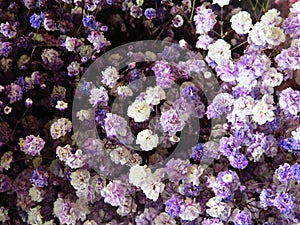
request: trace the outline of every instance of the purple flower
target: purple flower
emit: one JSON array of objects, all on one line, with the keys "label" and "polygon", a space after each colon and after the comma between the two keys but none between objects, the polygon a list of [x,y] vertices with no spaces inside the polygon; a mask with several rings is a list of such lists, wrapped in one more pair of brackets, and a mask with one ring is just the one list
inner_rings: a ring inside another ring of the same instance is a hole
[{"label": "purple flower", "polygon": [[228,159],[232,167],[233,166],[235,168],[244,169],[248,164],[248,159],[247,161],[246,156],[241,153],[237,151],[238,152],[235,152],[228,157]]},{"label": "purple flower", "polygon": [[6,86],[6,90],[7,96],[10,102],[10,104],[11,104],[22,99],[23,95],[23,92],[22,87],[16,84],[12,83],[12,84]]},{"label": "purple flower", "polygon": [[196,28],[196,33],[201,34],[207,33],[208,32],[213,29],[214,25],[217,23],[216,16],[211,9],[207,9],[203,7],[199,7],[195,9],[197,14],[193,17],[193,21],[195,22]]},{"label": "purple flower", "polygon": [[176,132],[178,132],[182,130],[184,128],[185,124],[184,120],[182,119],[176,110],[172,109],[169,110],[164,112],[162,112],[160,119],[160,125],[163,131],[164,132],[168,132],[171,136],[176,134]]},{"label": "purple flower", "polygon": [[290,214],[291,212],[294,208],[294,204],[295,198],[290,195],[287,193],[284,192],[282,193],[277,194],[274,200],[274,206],[278,209],[279,209],[281,213],[286,214]]},{"label": "purple flower", "polygon": [[152,19],[156,18],[156,10],[153,8],[147,8],[144,13],[144,14],[146,18],[151,20]]},{"label": "purple flower", "polygon": [[82,22],[84,26],[84,27],[88,27],[93,29],[97,29],[97,25],[98,26],[94,16],[92,15],[87,15],[83,17]]},{"label": "purple flower", "polygon": [[274,191],[270,189],[263,189],[260,195],[260,205],[264,208],[269,207],[267,206],[272,206],[273,204],[273,203],[275,196]]},{"label": "purple flower", "polygon": [[195,160],[196,161],[200,161],[202,158],[205,151],[204,148],[203,143],[198,143],[197,146],[193,147],[192,150],[191,158]]},{"label": "purple flower", "polygon": [[237,225],[251,225],[251,215],[250,215],[244,211],[242,211],[238,213],[235,217],[235,219],[234,224]]},{"label": "purple flower", "polygon": [[162,61],[159,61],[155,63],[155,64],[152,68],[153,72],[154,71],[156,79],[156,83],[157,85],[162,87],[163,88],[167,88],[171,87],[174,82],[175,79],[173,74],[171,70],[171,66],[166,62]]},{"label": "purple flower", "polygon": [[290,175],[291,175],[293,179],[297,180],[299,183],[300,179],[300,164],[296,163],[290,167]]},{"label": "purple flower", "polygon": [[9,191],[11,188],[11,180],[8,176],[1,173],[0,176],[0,193],[3,192]]},{"label": "purple flower", "polygon": [[44,148],[45,142],[40,136],[29,135],[28,137],[27,135],[25,139],[21,138],[19,140],[20,150],[25,153],[32,156],[40,155],[40,151]]},{"label": "purple flower", "polygon": [[293,139],[295,138],[288,138],[286,139],[280,139],[278,143],[278,145],[279,147],[284,149],[288,151],[294,151],[292,150],[299,151],[300,151],[300,141],[298,140]]},{"label": "purple flower", "polygon": [[184,195],[188,197],[195,197],[199,195],[201,190],[201,186],[199,185],[194,185],[191,183],[184,186]]},{"label": "purple flower", "polygon": [[8,57],[8,56],[11,52],[12,51],[12,47],[10,42],[1,42],[0,40],[0,56]]},{"label": "purple flower", "polygon": [[202,225],[218,225],[223,224],[222,221],[221,221],[218,219],[204,219],[201,224]]},{"label": "purple flower", "polygon": [[284,164],[279,166],[279,167],[275,172],[275,174],[279,181],[286,183],[291,179],[290,169],[290,165],[288,163],[284,163]]},{"label": "purple flower", "polygon": [[173,217],[177,217],[180,213],[180,207],[182,203],[183,205],[183,201],[184,200],[180,199],[174,195],[171,198],[165,202],[165,211],[170,215]]},{"label": "purple flower", "polygon": [[39,168],[35,169],[31,174],[30,178],[30,182],[36,186],[37,187],[42,188],[48,185],[48,176],[49,178],[48,172],[45,171]]},{"label": "purple flower", "polygon": [[280,109],[282,109],[285,114],[297,115],[300,111],[300,92],[291,88],[286,88],[286,89],[282,91],[279,95],[279,103]]},{"label": "purple flower", "polygon": [[42,13],[39,15],[38,16],[35,12],[30,18],[31,27],[36,28],[36,29],[40,27],[43,22],[45,17],[43,13]]}]

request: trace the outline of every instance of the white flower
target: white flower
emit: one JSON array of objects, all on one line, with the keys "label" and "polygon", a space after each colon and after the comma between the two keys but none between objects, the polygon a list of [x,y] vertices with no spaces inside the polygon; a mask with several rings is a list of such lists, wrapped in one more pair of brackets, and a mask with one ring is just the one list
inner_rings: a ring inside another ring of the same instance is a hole
[{"label": "white flower", "polygon": [[265,38],[266,42],[270,45],[269,49],[270,48],[274,46],[277,46],[284,42],[285,40],[285,35],[282,29],[277,27],[271,27],[266,31],[265,36]]},{"label": "white flower", "polygon": [[128,108],[127,115],[132,118],[133,118],[135,122],[143,122],[149,118],[150,114],[150,106],[144,101],[139,100],[135,100]]},{"label": "white flower", "polygon": [[208,46],[208,52],[207,56],[211,59],[216,62],[217,65],[222,65],[225,61],[230,59],[231,57],[231,53],[230,46],[227,42],[222,39],[218,39],[217,41],[213,43]]},{"label": "white flower", "polygon": [[117,94],[122,97],[132,96],[133,94],[132,90],[127,86],[119,86],[117,89]]},{"label": "white flower", "polygon": [[103,87],[99,87],[101,88],[94,88],[91,90],[89,102],[95,107],[96,105],[101,104],[102,106],[106,106],[109,98],[106,89]]},{"label": "white flower", "polygon": [[157,105],[161,102],[160,101],[166,98],[165,91],[159,86],[155,86],[157,87],[148,87],[145,94],[144,98],[147,104],[152,105]]},{"label": "white flower", "polygon": [[186,220],[190,221],[194,220],[199,217],[199,215],[201,211],[201,207],[199,203],[188,202],[184,202],[186,203],[181,204],[180,208],[180,212],[179,216],[182,220]]},{"label": "white flower", "polygon": [[245,34],[249,32],[249,30],[253,27],[252,22],[251,16],[248,12],[244,11],[242,11],[232,16],[230,20],[232,29],[238,34]]},{"label": "white flower", "polygon": [[276,9],[273,8],[273,9],[268,10],[261,18],[261,22],[263,23],[267,26],[275,26],[280,24],[282,20],[283,19],[279,16],[280,14],[280,12]]},{"label": "white flower", "polygon": [[30,208],[28,212],[27,211],[28,215],[28,224],[35,225],[41,225],[43,224],[42,220],[43,218],[40,212],[40,210],[41,206],[37,206],[34,208]]},{"label": "white flower", "polygon": [[43,196],[44,192],[43,190],[35,186],[32,186],[29,190],[29,196],[30,196],[32,201],[41,202],[44,198]]},{"label": "white flower", "polygon": [[239,118],[243,118],[247,116],[248,115],[252,115],[252,109],[254,105],[254,99],[252,97],[248,96],[244,97],[241,97],[237,99],[235,99],[233,105],[233,109],[232,114],[234,114],[238,116]]},{"label": "white flower", "polygon": [[277,71],[275,68],[270,68],[267,72],[263,74],[262,81],[262,85],[265,86],[275,87],[280,85],[282,83],[283,79],[283,74],[278,72]]},{"label": "white flower", "polygon": [[263,96],[262,100],[261,100],[254,106],[252,111],[253,115],[252,119],[260,125],[262,125],[266,123],[267,121],[271,121],[274,120],[275,116],[274,112],[275,108],[272,104],[273,104],[273,97],[270,95],[267,94]]},{"label": "white flower", "polygon": [[90,111],[88,110],[81,109],[83,110],[78,111],[76,115],[80,121],[88,120],[90,117]]},{"label": "white flower", "polygon": [[127,148],[118,146],[117,148],[113,149],[110,153],[110,157],[112,161],[116,164],[120,164],[123,165],[128,162],[130,155],[131,155],[129,150]]},{"label": "white flower", "polygon": [[157,134],[153,135],[152,131],[148,129],[146,129],[138,133],[136,141],[137,142],[135,143],[140,145],[142,150],[147,151],[149,151],[156,147],[157,147],[158,142],[158,138]]},{"label": "white flower", "polygon": [[295,13],[299,14],[300,12],[300,1],[296,1],[298,2],[294,3],[290,9],[290,11],[291,13]]},{"label": "white flower", "polygon": [[8,210],[6,210],[2,205],[0,208],[0,222],[4,222],[3,223],[8,220],[10,219],[8,215]]},{"label": "white flower", "polygon": [[135,165],[131,167],[129,173],[129,183],[130,183],[137,187],[140,187],[142,183],[147,176],[147,172],[146,170],[147,166],[145,165],[143,166]]},{"label": "white flower", "polygon": [[200,35],[198,38],[198,41],[196,43],[196,48],[200,48],[206,50],[208,49],[208,47],[212,42],[213,44],[213,40],[209,35],[205,34],[202,34],[204,35]]},{"label": "white flower", "polygon": [[57,101],[56,108],[60,110],[61,111],[65,110],[68,106],[68,103],[67,103],[63,101]]},{"label": "white flower", "polygon": [[90,174],[88,170],[84,169],[79,169],[71,173],[70,177],[71,179],[71,185],[77,190],[79,190],[86,189],[89,183],[90,178]]},{"label": "white flower", "polygon": [[210,208],[206,210],[207,214],[209,214],[211,217],[218,218],[224,221],[227,220],[230,215],[231,211],[231,210],[228,204],[223,202],[217,197],[210,198],[206,205]]},{"label": "white flower", "polygon": [[168,214],[164,212],[161,213],[155,217],[154,221],[154,225],[163,225],[161,224],[170,225],[176,225],[176,221]]},{"label": "white flower", "polygon": [[213,0],[213,4],[217,4],[221,7],[224,7],[225,5],[229,5],[230,0]]},{"label": "white flower", "polygon": [[103,77],[102,78],[101,82],[105,85],[111,88],[113,88],[117,82],[117,81],[119,78],[119,74],[116,68],[111,66],[109,66],[109,67],[105,69],[105,70],[101,72]]}]

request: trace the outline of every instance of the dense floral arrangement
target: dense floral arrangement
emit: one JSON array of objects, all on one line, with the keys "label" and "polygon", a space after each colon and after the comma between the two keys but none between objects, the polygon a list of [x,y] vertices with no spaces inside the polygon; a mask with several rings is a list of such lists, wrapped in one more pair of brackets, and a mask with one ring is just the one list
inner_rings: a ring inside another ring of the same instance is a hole
[{"label": "dense floral arrangement", "polygon": [[[51,225],[55,224],[112,225],[127,224],[246,225],[256,224],[269,225],[295,225],[300,223],[300,1],[239,0],[161,0],[20,0],[0,1],[0,220],[1,224]],[[130,44],[124,54],[132,61],[120,69],[121,55],[111,54],[106,67],[96,70],[97,80],[93,82],[83,79],[93,65],[97,65],[97,59],[118,46],[145,40],[157,40],[175,44],[159,53],[150,50],[143,54]],[[87,99],[88,106],[73,105],[74,98]],[[89,125],[95,125],[98,137],[91,136]],[[74,120],[82,122],[79,130],[74,129]],[[216,79],[216,85],[209,86],[211,78]],[[153,78],[151,85],[145,81]],[[181,57],[184,50],[188,57]]]}]

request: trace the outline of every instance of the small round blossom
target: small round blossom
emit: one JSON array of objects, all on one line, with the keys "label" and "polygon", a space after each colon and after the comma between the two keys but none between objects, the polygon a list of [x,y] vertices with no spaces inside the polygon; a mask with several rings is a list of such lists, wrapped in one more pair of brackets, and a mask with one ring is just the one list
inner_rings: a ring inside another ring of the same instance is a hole
[{"label": "small round blossom", "polygon": [[283,192],[281,193],[277,193],[275,198],[274,201],[274,206],[279,209],[281,213],[286,214],[290,214],[291,212],[294,208],[294,204],[295,198],[288,194],[288,193]]},{"label": "small round blossom", "polygon": [[111,88],[112,88],[116,85],[117,81],[119,78],[119,74],[116,68],[111,66],[105,69],[105,70],[101,72],[102,76],[102,78],[101,82],[105,85]]},{"label": "small round blossom", "polygon": [[73,52],[77,52],[79,48],[82,44],[77,38],[67,37],[64,43],[64,46],[68,51]]},{"label": "small round blossom", "polygon": [[153,134],[153,132],[151,130],[147,129],[144,130],[138,133],[136,141],[136,144],[139,144],[142,150],[147,151],[149,151],[156,147],[157,147],[158,142],[158,138],[157,134]]},{"label": "small round blossom", "polygon": [[77,116],[80,121],[88,120],[90,118],[91,114],[89,110],[85,110],[83,109],[81,110],[76,113],[76,118]]},{"label": "small round blossom", "polygon": [[115,164],[119,164],[123,165],[127,163],[129,161],[129,157],[131,156],[130,152],[127,148],[118,146],[119,147],[117,147],[111,151],[109,155],[111,159]]},{"label": "small round blossom", "polygon": [[186,201],[180,205],[180,210],[179,217],[184,220],[192,221],[196,219],[199,215],[201,212],[201,207],[199,203],[189,202],[191,201]]},{"label": "small round blossom", "polygon": [[254,106],[252,111],[253,115],[252,119],[260,125],[264,124],[268,121],[271,121],[275,119],[275,115],[274,113],[275,107],[271,104],[273,104],[273,97],[267,94],[263,96],[262,100],[261,100]]},{"label": "small round blossom", "polygon": [[32,201],[38,202],[42,202],[43,198],[44,200],[44,196],[45,192],[43,191],[42,190],[42,189],[35,186],[34,186],[30,188],[29,191],[29,196],[31,197]]},{"label": "small round blossom", "polygon": [[168,224],[169,225],[176,225],[176,221],[166,213],[164,212],[161,213],[155,217],[154,221],[154,225]]},{"label": "small round blossom", "polygon": [[55,107],[56,108],[61,111],[63,111],[68,107],[68,103],[67,103],[63,101],[57,101],[57,103]]},{"label": "small round blossom", "polygon": [[207,50],[209,45],[213,43],[214,40],[208,35],[206,34],[202,34],[204,35],[200,35],[198,38],[198,41],[196,43],[196,48],[200,48],[206,50]]},{"label": "small round blossom", "polygon": [[79,63],[75,61],[74,61],[70,63],[67,68],[68,72],[68,76],[71,77],[73,77],[79,75],[82,69],[80,66],[80,63]]},{"label": "small round blossom", "polygon": [[145,94],[144,98],[147,104],[152,105],[157,105],[161,102],[160,101],[166,98],[165,91],[160,86],[157,86],[153,87],[148,87]]},{"label": "small round blossom", "polygon": [[120,206],[125,198],[126,192],[126,187],[119,181],[113,181],[111,182],[101,190],[101,196],[104,197],[104,202],[108,203],[113,206]]},{"label": "small round blossom", "polygon": [[172,197],[165,202],[165,211],[174,218],[178,216],[179,216],[180,212],[180,208],[181,204],[183,204],[184,201],[181,199],[180,199],[174,195]]},{"label": "small round blossom", "polygon": [[4,170],[8,170],[10,167],[11,162],[12,164],[13,158],[13,152],[9,151],[8,151],[4,153],[1,158],[0,163],[0,173],[4,168]]},{"label": "small round blossom", "polygon": [[67,166],[68,166],[73,169],[77,169],[83,167],[86,163],[86,155],[84,155],[83,151],[81,149],[77,149],[75,153],[70,155],[71,156],[67,158],[65,162]]},{"label": "small round blossom", "polygon": [[64,64],[62,60],[59,56],[59,52],[53,49],[47,49],[43,50],[41,57],[44,64],[50,68],[54,70],[56,70],[60,69],[63,65]]},{"label": "small round blossom", "polygon": [[98,26],[94,16],[92,15],[87,15],[83,17],[82,22],[84,26],[84,27],[88,27],[94,29],[98,28],[96,27]]},{"label": "small round blossom", "polygon": [[12,38],[16,36],[17,32],[17,30],[15,26],[10,24],[7,22],[5,23],[1,23],[0,26],[0,33],[2,33],[5,37]]},{"label": "small round blossom", "polygon": [[149,105],[144,101],[138,100],[136,100],[128,107],[127,114],[130,118],[133,118],[135,122],[143,122],[149,119],[150,114],[151,110]]},{"label": "small round blossom", "polygon": [[50,133],[53,139],[57,139],[61,137],[66,135],[68,131],[69,132],[70,132],[72,128],[72,123],[69,119],[65,118],[61,118],[52,124],[51,125],[50,129]]},{"label": "small round blossom", "polygon": [[232,29],[238,34],[247,34],[252,27],[253,27],[252,22],[251,16],[248,12],[244,11],[240,11],[240,12],[232,16],[230,20]]},{"label": "small round blossom", "polygon": [[227,203],[223,202],[220,201],[220,198],[216,197],[214,197],[210,199],[209,200],[206,204],[209,208],[206,210],[207,214],[214,218],[217,218],[223,221],[226,221],[229,217],[231,213],[231,209],[229,205]]},{"label": "small round blossom", "polygon": [[261,22],[267,25],[268,26],[275,26],[280,24],[282,20],[282,18],[280,16],[280,12],[276,9],[272,8],[274,9],[269,9],[261,18]]},{"label": "small round blossom", "polygon": [[184,22],[184,21],[181,15],[176,15],[173,19],[173,21],[172,19],[173,26],[177,28],[182,26]]},{"label": "small round blossom", "polygon": [[144,14],[146,18],[151,20],[152,19],[156,18],[156,10],[153,8],[147,8],[144,13]]},{"label": "small round blossom", "polygon": [[208,57],[212,60],[218,65],[222,65],[223,63],[231,58],[231,49],[230,51],[231,46],[227,42],[222,39],[218,39],[217,41],[213,43],[208,46],[208,52],[207,57]]},{"label": "small round blossom", "polygon": [[224,7],[225,5],[229,5],[230,0],[213,0],[213,4],[217,4],[221,7]]},{"label": "small round blossom", "polygon": [[59,159],[64,162],[65,161],[72,155],[72,151],[71,153],[72,149],[71,146],[68,144],[63,147],[59,146],[56,147],[56,154]]},{"label": "small round blossom", "polygon": [[12,51],[13,49],[10,42],[1,42],[0,40],[0,56],[8,57],[8,56]]},{"label": "small round blossom", "polygon": [[195,22],[196,28],[196,33],[199,34],[204,34],[208,32],[213,29],[214,25],[217,23],[216,16],[211,9],[207,9],[203,7],[199,7],[195,9],[197,14],[193,17],[193,21]]},{"label": "small round blossom", "polygon": [[160,124],[163,131],[163,132],[167,132],[172,136],[183,129],[185,125],[185,123],[184,121],[175,109],[171,109],[164,112],[162,112],[160,119]]},{"label": "small round blossom", "polygon": [[8,215],[8,210],[6,210],[2,205],[0,208],[0,222],[4,223],[10,219]]},{"label": "small round blossom", "polygon": [[253,224],[251,222],[251,215],[245,212],[246,211],[242,211],[240,212],[235,215],[234,222],[235,225],[249,225]]},{"label": "small round blossom", "polygon": [[49,176],[48,172],[38,168],[36,169],[31,173],[30,178],[30,182],[34,185],[39,188],[42,188],[48,185],[48,180]]},{"label": "small round blossom", "polygon": [[90,93],[90,97],[89,101],[94,107],[98,105],[105,106],[106,106],[109,98],[108,94],[105,88],[101,86],[100,88],[93,88]]},{"label": "small round blossom", "polygon": [[292,115],[297,115],[300,110],[300,92],[291,88],[286,88],[288,89],[284,89],[279,95],[279,104],[280,108],[285,112],[283,113],[288,113]]},{"label": "small round blossom", "polygon": [[23,95],[22,87],[19,85],[14,83],[10,83],[12,84],[6,86],[6,90],[7,96],[9,100],[10,105],[11,104],[18,101],[22,99]]},{"label": "small round blossom", "polygon": [[29,135],[28,137],[27,135],[25,139],[21,138],[19,140],[20,150],[29,155],[33,156],[40,155],[40,151],[44,148],[45,142],[40,136]]},{"label": "small round blossom", "polygon": [[44,14],[42,13],[39,15],[38,16],[35,12],[30,18],[31,27],[36,28],[36,29],[40,27],[43,23],[44,18]]},{"label": "small round blossom", "polygon": [[131,144],[133,141],[133,137],[128,125],[127,124],[126,120],[122,117],[118,115],[110,113],[108,113],[107,112],[106,117],[104,120],[104,127],[108,138],[115,138],[122,143],[127,144]]},{"label": "small round blossom", "polygon": [[79,169],[71,173],[70,177],[71,179],[71,185],[77,190],[79,190],[86,189],[89,184],[89,181],[91,177],[89,171],[85,169]]},{"label": "small round blossom", "polygon": [[290,169],[290,165],[287,163],[282,164],[284,165],[280,165],[278,169],[276,169],[275,174],[279,181],[287,183],[285,182],[288,182],[291,178]]},{"label": "small round blossom", "polygon": [[124,98],[130,96],[134,95],[133,94],[133,91],[127,86],[118,86],[117,91],[116,91],[118,95]]}]

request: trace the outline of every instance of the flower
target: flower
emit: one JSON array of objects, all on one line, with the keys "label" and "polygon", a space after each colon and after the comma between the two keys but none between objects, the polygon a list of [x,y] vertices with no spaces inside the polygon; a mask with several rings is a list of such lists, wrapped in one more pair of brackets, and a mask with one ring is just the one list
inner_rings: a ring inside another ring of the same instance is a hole
[{"label": "flower", "polygon": [[181,15],[177,15],[173,18],[172,22],[175,28],[181,27],[183,25],[184,21]]},{"label": "flower", "polygon": [[101,190],[101,196],[104,197],[104,202],[108,203],[113,206],[120,206],[125,198],[126,192],[126,188],[124,184],[123,184],[119,181],[111,181],[110,183]]},{"label": "flower", "polygon": [[153,8],[147,8],[144,13],[144,14],[146,18],[151,20],[152,19],[156,18],[156,10]]},{"label": "flower", "polygon": [[143,122],[149,119],[150,113],[150,106],[144,101],[139,100],[135,100],[128,108],[127,113],[128,116],[134,119],[135,122]]},{"label": "flower", "polygon": [[165,202],[165,211],[174,218],[178,216],[179,216],[180,212],[181,204],[183,204],[184,201],[181,199],[180,199],[174,195],[172,197]]},{"label": "flower", "polygon": [[234,220],[235,218],[234,223],[236,225],[251,225],[251,215],[245,212],[246,211],[242,211],[236,214]]},{"label": "flower", "polygon": [[232,29],[237,33],[240,34],[247,34],[253,26],[252,23],[251,15],[247,12],[245,11],[241,11],[236,14],[232,16],[230,20]]},{"label": "flower", "polygon": [[278,169],[276,169],[275,174],[279,181],[282,182],[287,183],[291,178],[290,169],[290,165],[287,163],[282,164],[284,165],[280,165]]},{"label": "flower", "polygon": [[30,19],[31,27],[36,28],[36,29],[40,27],[43,23],[44,18],[44,14],[42,13],[39,15],[38,16],[35,12],[33,15],[31,15]]},{"label": "flower", "polygon": [[135,143],[140,145],[142,150],[147,151],[149,151],[156,147],[157,147],[158,142],[158,138],[157,134],[153,134],[153,132],[151,130],[147,129],[144,130],[138,133],[136,141],[137,142]]},{"label": "flower", "polygon": [[73,172],[72,172],[70,177],[71,179],[71,184],[76,190],[80,190],[85,189],[88,187],[90,178],[91,178],[89,171],[85,169],[79,169]]},{"label": "flower", "polygon": [[61,118],[52,124],[51,125],[50,129],[50,133],[53,139],[57,139],[61,137],[66,135],[68,131],[69,132],[70,132],[72,128],[72,124],[70,120],[66,118]]},{"label": "flower", "polygon": [[105,88],[101,86],[100,88],[93,88],[90,93],[90,96],[89,101],[94,107],[98,105],[101,106],[106,106],[109,99],[109,98],[108,94]]},{"label": "flower", "polygon": [[118,78],[119,80],[119,75],[117,69],[115,67],[109,66],[109,67],[105,69],[105,70],[101,72],[102,76],[102,78],[101,82],[105,85],[111,88],[112,88],[116,85]]},{"label": "flower", "polygon": [[281,108],[286,115],[288,113],[292,115],[297,115],[300,110],[300,92],[289,87],[289,88],[284,89],[279,95],[279,104],[280,110]]},{"label": "flower", "polygon": [[196,219],[199,215],[201,211],[201,207],[199,203],[189,202],[191,201],[184,201],[180,206],[180,210],[179,217],[184,220],[192,221]]},{"label": "flower", "polygon": [[196,10],[196,14],[193,18],[194,23],[195,21],[196,29],[196,33],[199,34],[204,34],[208,32],[213,29],[214,25],[217,23],[216,16],[211,9],[207,9],[203,7],[197,7]]},{"label": "flower", "polygon": [[208,46],[208,50],[207,57],[212,60],[218,65],[220,65],[225,64],[223,63],[231,58],[231,49],[230,51],[231,46],[227,42],[222,39],[218,39],[218,40]]},{"label": "flower", "polygon": [[19,140],[20,150],[29,155],[33,156],[40,155],[40,151],[44,148],[45,142],[40,136],[29,135],[28,137],[27,135],[25,139],[21,138]]},{"label": "flower", "polygon": [[279,209],[281,213],[286,214],[290,214],[291,212],[294,208],[294,204],[295,198],[288,194],[288,193],[283,192],[281,193],[277,193],[275,198],[274,201],[274,206]]},{"label": "flower", "polygon": [[17,32],[16,26],[14,25],[12,25],[7,22],[5,23],[1,23],[0,26],[0,33],[2,33],[5,37],[12,38],[16,36]]},{"label": "flower", "polygon": [[160,125],[163,131],[164,132],[168,132],[169,135],[172,136],[183,129],[185,125],[185,123],[183,119],[175,109],[172,109],[162,112],[160,119]]},{"label": "flower", "polygon": [[213,0],[213,4],[217,4],[221,7],[224,7],[225,5],[229,5],[230,0]]}]

